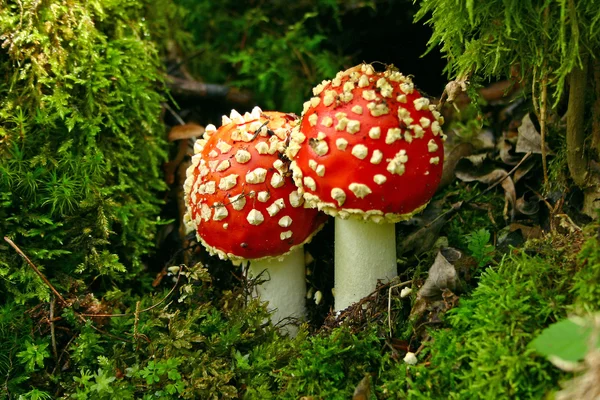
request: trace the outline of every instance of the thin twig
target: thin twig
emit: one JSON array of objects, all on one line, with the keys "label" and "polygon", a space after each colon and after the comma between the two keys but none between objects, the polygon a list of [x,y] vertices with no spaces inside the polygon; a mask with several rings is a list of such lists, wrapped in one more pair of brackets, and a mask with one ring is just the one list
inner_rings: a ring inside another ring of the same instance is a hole
[{"label": "thin twig", "polygon": [[595,99],[592,108],[591,117],[592,115],[592,129],[591,127],[592,144],[594,148],[596,157],[600,156],[600,60],[597,58],[592,61],[593,71],[593,86],[595,95]]},{"label": "thin twig", "polygon": [[175,64],[171,65],[167,70],[167,74],[170,74],[178,70],[179,68],[192,59],[200,55],[204,52],[204,49],[200,49],[192,53],[186,57],[182,59]]},{"label": "thin twig", "polygon": [[506,176],[503,177],[487,188],[487,189],[480,193],[476,195],[472,198],[467,200],[466,203],[471,202],[477,198],[487,193],[493,189],[500,184],[510,176],[515,173],[518,168],[532,155],[532,152],[527,152],[519,162],[508,172]]},{"label": "thin twig", "polygon": [[63,348],[60,355],[57,360],[54,367],[51,375],[54,375],[56,372],[57,368],[59,368],[60,363],[64,355],[67,351],[70,345],[75,339],[78,335],[73,335],[71,338]]},{"label": "thin twig", "polygon": [[11,239],[5,236],[4,240],[9,243],[22,258],[24,258],[29,265],[44,282],[61,302],[63,305],[67,306],[69,305],[59,292],[58,292],[45,276],[33,263],[21,250]]},{"label": "thin twig", "polygon": [[547,191],[549,180],[548,176],[547,157],[546,145],[547,125],[547,76],[545,75],[542,81],[541,105],[540,114],[541,153],[543,170],[544,182],[544,186]]},{"label": "thin twig", "polygon": [[[545,190],[548,190],[548,175],[547,162],[546,145],[547,123],[547,97],[548,75],[546,70],[547,66],[546,60],[544,60],[542,68],[542,79],[541,86],[542,84],[540,111],[540,117],[541,151],[543,171],[544,181],[544,186]],[[548,29],[549,13],[549,5],[544,10],[544,23],[545,29]],[[544,48],[547,48],[547,36],[544,36]]]},{"label": "thin twig", "polygon": [[49,309],[49,318],[50,326],[51,340],[54,359],[57,360],[58,356],[57,351],[57,347],[55,334],[54,315],[55,299],[56,298],[52,297],[50,302]]},{"label": "thin twig", "polygon": [[385,345],[389,347],[390,348],[393,355],[394,356],[398,358],[399,356],[399,352],[394,347],[388,340],[389,339],[385,339],[384,341]]},{"label": "thin twig", "polygon": [[264,127],[271,121],[267,120],[257,129],[255,131],[251,139],[249,140],[252,141],[256,139],[256,138],[259,134],[263,127]]},{"label": "thin twig", "polygon": [[437,217],[423,227],[428,227],[434,223],[441,218],[445,217],[450,214],[455,212],[463,206],[463,205],[471,203],[479,197],[487,193],[503,182],[506,179],[516,172],[516,171],[532,154],[532,152],[527,152],[523,157],[507,174],[490,186],[483,191],[477,194],[471,198],[458,203],[458,206],[450,208],[450,209],[439,215]]},{"label": "thin twig", "polygon": [[165,297],[164,297],[158,302],[144,309],[138,311],[136,302],[136,311],[133,313],[111,314],[88,314],[84,313],[79,315],[86,317],[106,317],[110,318],[115,317],[124,317],[128,316],[135,315],[139,312],[139,313],[143,313],[151,310],[157,307],[161,304],[168,298],[170,297],[177,287],[181,276],[181,271],[184,269],[180,266],[176,281],[173,286],[170,290]]},{"label": "thin twig", "polygon": [[388,292],[388,319],[389,337],[392,337],[391,315],[391,307],[392,289],[397,288],[405,286],[409,284],[412,284],[412,280],[409,280],[389,287]]},{"label": "thin twig", "polygon": [[178,113],[177,113],[170,107],[168,103],[167,104],[166,102],[162,104],[172,115],[178,122],[181,125],[185,125],[185,122]]},{"label": "thin twig", "polygon": [[537,67],[533,67],[532,78],[532,87],[531,89],[532,103],[534,110],[535,113],[539,121],[540,117],[539,106],[537,98],[536,90],[537,82],[536,75],[537,77]]},{"label": "thin twig", "polygon": [[[60,294],[43,274],[13,241],[7,237],[3,237],[17,252],[20,256],[24,258],[31,267],[45,283],[66,308],[70,308],[71,306]],[[83,322],[87,321],[85,317],[99,318],[104,317],[110,318],[115,317],[122,317],[134,315],[134,313],[114,314],[95,314],[79,313],[74,310],[74,314]],[[175,290],[180,280],[182,268],[180,267],[175,284],[163,299],[151,306],[139,311],[141,313],[149,311],[157,307],[165,301]],[[92,323],[91,327],[97,331],[120,340],[126,340],[110,334],[96,327]]]},{"label": "thin twig", "polygon": [[291,47],[292,51],[300,63],[303,71],[306,77],[310,81],[314,80],[311,72],[302,55],[294,46]]},{"label": "thin twig", "polygon": [[102,334],[109,337],[113,338],[113,339],[129,343],[133,343],[133,342],[129,340],[112,334],[106,331],[99,328],[92,324],[88,325],[93,329]]},{"label": "thin twig", "polygon": [[139,324],[140,306],[141,302],[137,300],[136,305],[134,321],[134,328],[133,337],[137,344],[139,335],[138,334]]},{"label": "thin twig", "polygon": [[419,347],[415,352],[415,356],[416,356],[424,349],[426,344],[431,340],[431,336],[428,335],[426,339],[421,343]]}]

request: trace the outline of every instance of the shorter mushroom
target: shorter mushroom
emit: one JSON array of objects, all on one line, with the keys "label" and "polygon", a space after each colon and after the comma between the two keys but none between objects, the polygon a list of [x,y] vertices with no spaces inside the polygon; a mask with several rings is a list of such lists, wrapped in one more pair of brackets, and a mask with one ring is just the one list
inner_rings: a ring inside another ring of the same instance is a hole
[{"label": "shorter mushroom", "polygon": [[325,217],[316,210],[304,207],[304,199],[295,186],[288,171],[289,162],[283,154],[290,131],[298,122],[297,116],[278,112],[263,112],[256,106],[251,112],[243,116],[234,110],[229,117],[224,116],[220,129],[211,124],[206,127],[204,137],[195,143],[195,151],[184,187],[187,212],[184,221],[189,228],[196,231],[198,240],[214,255],[237,262],[250,260],[249,273],[251,277],[259,277],[267,281],[257,287],[258,294],[263,301],[268,301],[270,309],[275,309],[272,319],[275,324],[287,317],[303,317],[306,291],[303,245],[308,242],[324,223]]},{"label": "shorter mushroom", "polygon": [[[172,189],[177,203],[179,221],[182,221],[186,211],[186,207],[184,201],[184,194],[183,185],[186,179],[186,171],[191,163],[191,157],[193,154],[193,145],[197,138],[201,137],[205,129],[203,126],[193,123],[183,123],[172,127],[168,134],[167,138],[168,142],[178,142],[177,152],[174,158],[165,163],[163,166],[165,173],[165,182],[169,185],[175,184]],[[186,227],[180,223],[178,233],[183,249],[189,249],[189,243],[186,232]],[[186,265],[188,263],[191,255],[190,250],[186,250],[183,254],[183,260]],[[162,273],[167,273],[164,269]]]},{"label": "shorter mushroom", "polygon": [[174,184],[175,178],[175,172],[182,163],[189,152],[190,145],[187,143],[191,140],[193,142],[204,133],[204,127],[194,123],[186,123],[188,124],[176,125],[170,130],[167,138],[168,142],[178,142],[178,149],[175,158],[165,163],[164,167],[165,173],[165,180],[168,185]]}]

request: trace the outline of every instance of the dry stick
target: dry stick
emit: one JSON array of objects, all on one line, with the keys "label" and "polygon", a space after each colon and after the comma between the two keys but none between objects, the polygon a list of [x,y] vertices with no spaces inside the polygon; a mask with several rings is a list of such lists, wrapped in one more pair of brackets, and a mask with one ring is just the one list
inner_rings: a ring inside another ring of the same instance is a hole
[{"label": "dry stick", "polygon": [[595,100],[592,107],[592,140],[593,146],[596,151],[596,156],[600,156],[600,61],[596,58],[593,62],[593,72]]},{"label": "dry stick", "polygon": [[388,319],[389,337],[392,337],[391,314],[391,303],[392,289],[402,287],[412,283],[412,279],[389,287],[388,292]]},{"label": "dry stick", "polygon": [[139,338],[138,334],[139,324],[140,306],[141,302],[137,300],[136,304],[134,322],[134,328],[133,337],[136,342],[136,348],[139,348],[139,343],[138,338]]},{"label": "dry stick", "polygon": [[[71,306],[54,287],[45,276],[35,265],[13,241],[7,237],[4,237],[5,241],[9,243],[15,250],[19,255],[25,259],[30,266],[38,275],[50,289],[61,302],[65,308],[70,308]],[[98,332],[116,339],[119,340],[129,342],[127,339],[121,338],[111,334],[97,327],[92,324],[89,326]],[[83,314],[80,314],[74,311],[74,315],[78,317],[82,322],[86,321]],[[87,314],[87,316],[100,316],[102,315],[91,314]],[[51,320],[51,330],[53,326],[53,322]]]},{"label": "dry stick", "polygon": [[170,290],[165,297],[164,297],[159,301],[151,306],[141,310],[138,310],[138,305],[136,302],[136,311],[133,313],[109,314],[84,314],[86,313],[78,314],[84,317],[110,317],[108,318],[117,317],[122,317],[134,315],[143,313],[151,310],[157,307],[165,301],[176,289],[179,282],[181,276],[181,272],[183,268],[180,267],[176,280],[173,286]]},{"label": "dry stick", "polygon": [[185,125],[185,122],[178,113],[173,110],[168,103],[166,103],[166,102],[162,104],[171,114],[177,121],[180,125]]},{"label": "dry stick", "polygon": [[479,194],[476,195],[472,198],[467,200],[466,203],[470,202],[474,200],[478,197],[487,193],[503,182],[503,181],[516,172],[516,171],[532,154],[532,152],[527,152],[519,162],[508,172],[506,176],[503,177],[490,186],[485,190]]},{"label": "dry stick", "polygon": [[399,352],[394,347],[388,340],[389,339],[385,339],[384,341],[385,345],[389,347],[393,355],[396,355],[394,356],[399,357]]},{"label": "dry stick", "polygon": [[532,95],[532,104],[536,115],[540,120],[540,113],[539,106],[536,93],[537,81],[536,77],[537,75],[537,68],[533,67],[532,85],[532,89],[531,87]]},{"label": "dry stick", "polygon": [[421,344],[419,347],[415,352],[415,356],[419,354],[425,347],[426,343],[430,341],[431,340],[431,336],[428,336]]},{"label": "dry stick", "polygon": [[[547,159],[546,148],[547,118],[547,96],[548,74],[546,70],[547,64],[545,59],[542,66],[542,73],[543,75],[541,84],[542,86],[540,112],[539,118],[540,117],[541,151],[544,180],[544,187],[548,189],[548,180]],[[549,14],[549,6],[547,6],[544,11],[544,25],[546,29],[548,28]],[[544,36],[544,49],[547,49],[547,36]]]},{"label": "dry stick", "polygon": [[69,305],[66,301],[61,295],[54,287],[45,276],[33,263],[20,249],[12,240],[5,236],[4,240],[9,243],[22,258],[24,258],[29,265],[44,282],[61,302],[63,305],[67,306]]},{"label": "dry stick", "polygon": [[[67,307],[71,306],[54,287],[45,276],[12,240],[7,237],[3,238],[16,250],[19,255],[25,259],[30,266],[46,284],[60,301]],[[139,311],[141,313],[149,311],[155,308],[164,302],[175,290],[179,282],[182,269],[180,266],[175,284],[163,299],[151,306]],[[74,312],[81,319],[85,319],[82,317],[121,317],[135,315],[135,313],[111,314],[92,314],[80,313]],[[95,326],[94,329],[99,330]],[[100,330],[98,331],[102,332],[104,331]]]},{"label": "dry stick", "polygon": [[533,188],[528,184],[524,185],[530,190],[544,203],[548,210],[550,214],[549,222],[550,226],[550,231],[554,231],[554,221],[553,223],[554,218],[552,218],[559,205],[558,201],[554,208],[543,195]]},{"label": "dry stick", "polygon": [[58,359],[57,347],[55,334],[54,315],[55,298],[53,297],[52,296],[50,303],[49,316],[50,326],[51,338],[52,348],[55,361],[56,360]]},{"label": "dry stick", "polygon": [[585,56],[582,61],[582,68],[576,67],[571,71],[569,81],[570,85],[567,114],[567,130],[566,134],[567,150],[567,162],[571,176],[578,187],[584,188],[587,184],[588,172],[588,165],[585,150],[585,132],[584,128],[585,98],[587,79],[587,59]]},{"label": "dry stick", "polygon": [[544,186],[547,190],[549,181],[548,180],[547,155],[546,148],[547,121],[547,87],[548,79],[546,73],[542,81],[541,106],[540,110],[541,150],[542,163],[543,169],[544,182]]},{"label": "dry stick", "polygon": [[[584,117],[585,111],[585,99],[587,80],[587,76],[588,58],[587,54],[581,54],[581,69],[578,64],[572,69],[569,75],[569,88],[567,112],[567,128],[566,133],[567,155],[567,162],[570,174],[575,184],[581,188],[585,188],[587,184],[588,174],[588,159],[585,150],[585,141],[586,133],[584,129],[585,125]],[[577,12],[574,0],[568,0],[569,15],[571,19],[571,33],[573,42],[577,42],[580,37],[579,27],[577,23]]]},{"label": "dry stick", "polygon": [[60,355],[57,360],[54,367],[52,372],[51,375],[54,375],[62,359],[62,358],[73,341],[77,336],[75,335],[71,337],[71,338],[63,348]]},{"label": "dry stick", "polygon": [[176,71],[186,63],[190,61],[192,59],[202,54],[202,53],[206,50],[202,49],[192,53],[186,57],[177,62],[167,69],[167,74],[170,74]]},{"label": "dry stick", "polygon": [[299,61],[303,70],[304,73],[307,79],[310,79],[310,81],[314,80],[311,73],[309,68],[301,54],[293,45],[291,48],[294,54]]}]

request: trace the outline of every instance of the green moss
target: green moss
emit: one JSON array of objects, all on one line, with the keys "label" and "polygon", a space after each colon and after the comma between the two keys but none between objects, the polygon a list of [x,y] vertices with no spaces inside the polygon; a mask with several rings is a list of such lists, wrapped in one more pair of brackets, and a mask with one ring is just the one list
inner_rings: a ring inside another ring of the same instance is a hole
[{"label": "green moss", "polygon": [[[582,282],[572,279],[577,267],[571,258],[570,249],[555,250],[544,244],[539,255],[528,255],[524,252],[516,252],[504,258],[499,266],[487,269],[481,276],[477,288],[468,296],[462,297],[458,307],[450,310],[446,316],[447,328],[430,332],[431,340],[420,357],[429,361],[431,365],[411,367],[399,366],[385,375],[390,382],[383,385],[383,391],[407,398],[421,399],[430,398],[473,399],[512,398],[542,398],[543,394],[556,388],[561,375],[558,370],[527,346],[545,326],[565,316],[567,308],[573,300],[570,289]],[[394,374],[402,378],[393,379]]]},{"label": "green moss", "polygon": [[[58,1],[48,2],[26,1],[0,1],[0,26],[2,49],[0,58],[0,231],[14,240],[51,277],[65,277],[76,273],[111,277],[136,274],[141,268],[141,257],[151,251],[161,202],[157,192],[165,189],[161,176],[160,166],[165,157],[164,129],[160,121],[162,86],[161,64],[144,20],[145,13],[143,3],[113,0],[109,1]],[[32,297],[47,299],[47,291],[12,250],[0,252],[0,291],[9,292],[20,302]]]},{"label": "green moss", "polygon": [[573,285],[570,293],[575,297],[575,301],[573,305],[573,311],[581,313],[596,312],[600,309],[600,288],[598,284],[600,281],[600,249],[598,233],[598,228],[595,224],[587,228],[588,234],[593,236],[585,242],[578,256],[578,260],[581,265],[581,267],[573,277]]},{"label": "green moss", "polygon": [[[501,188],[483,194],[486,188],[478,184],[474,185],[469,185],[459,182],[457,182],[446,189],[440,196],[444,195],[448,196],[449,202],[462,201],[475,198],[474,202],[488,206],[491,211],[487,213],[481,209],[467,205],[461,206],[460,211],[452,217],[443,230],[448,237],[449,242],[454,246],[464,251],[468,251],[469,242],[469,235],[475,230],[483,229],[493,232],[498,229],[498,225],[505,221],[502,212],[504,205],[504,196]],[[492,216],[493,220],[489,217]]]},{"label": "green moss", "polygon": [[341,43],[338,37],[341,33],[341,16],[348,11],[372,6],[370,2],[354,3],[351,8],[343,0],[324,0],[316,2],[299,2],[271,1],[267,3],[242,2],[234,0],[176,0],[189,12],[183,19],[186,27],[193,36],[193,42],[184,42],[184,48],[190,56],[187,64],[193,74],[207,82],[233,85],[250,91],[263,109],[276,109],[286,112],[301,113],[303,102],[310,98],[312,86],[324,79],[329,79],[350,62],[350,55],[357,50],[349,43]]},{"label": "green moss", "polygon": [[[554,390],[564,375],[527,347],[543,328],[572,311],[599,309],[600,248],[592,230],[576,261],[580,235],[550,237],[509,253],[498,265],[484,270],[472,292],[460,294],[460,303],[431,328],[417,366],[408,366],[389,349],[393,342],[384,327],[374,324],[344,326],[311,335],[304,327],[296,338],[284,337],[266,321],[266,306],[246,299],[244,290],[219,291],[201,264],[183,271],[179,288],[168,298],[170,279],[155,289],[149,287],[150,274],[140,274],[143,257],[151,252],[160,203],[158,193],[165,188],[158,169],[164,157],[163,128],[159,118],[163,82],[159,57],[169,39],[188,40],[171,21],[184,16],[183,9],[163,0],[155,8],[148,2],[115,1],[0,1],[0,171],[0,231],[15,240],[71,302],[68,307],[50,301],[49,290],[5,242],[0,243],[0,294],[6,300],[0,307],[0,374],[4,377],[2,391],[15,398],[134,399],[194,399],[349,398],[360,380],[370,374],[373,393],[380,399],[410,398],[415,399],[540,398]],[[292,24],[274,18],[286,5],[261,14],[250,4],[236,9],[231,2],[196,2],[194,35],[206,52],[191,68],[244,86],[275,104],[297,107],[320,75],[330,75],[345,59],[322,47],[327,31],[320,32],[315,11],[330,10],[339,17],[338,2],[333,0],[311,7],[300,5],[283,11],[304,16]],[[489,233],[498,229],[482,211],[465,207],[444,227],[451,245],[473,253],[482,267],[490,263]],[[492,205],[494,218],[499,222],[504,201],[498,193],[488,192],[477,200]],[[82,321],[74,312],[87,311],[91,303],[97,312],[124,313],[118,317]],[[447,200],[454,202],[470,198],[481,189],[459,184]],[[312,69],[298,73],[303,56],[321,62]],[[409,322],[391,321],[397,332],[411,332]],[[228,9],[241,16],[227,32]],[[410,303],[406,299],[392,302],[406,311]],[[413,351],[424,337],[415,335],[410,344]],[[293,59],[278,56],[290,50],[299,50]],[[249,41],[243,47],[238,41],[247,29]],[[223,68],[222,60],[236,61],[236,67]],[[50,322],[51,308],[60,318]],[[426,256],[416,265],[427,268]]]},{"label": "green moss", "polygon": [[588,53],[593,54],[600,45],[599,17],[597,11],[599,4],[598,0],[559,2],[509,0],[484,2],[444,0],[415,0],[421,8],[416,18],[420,20],[427,18],[427,23],[433,27],[433,33],[429,43],[431,47],[439,46],[449,61],[446,69],[452,77],[494,79],[510,76],[517,68],[520,76],[535,83],[545,77],[549,80],[549,90],[557,105],[565,86],[565,80],[572,69],[581,63],[582,55]]}]

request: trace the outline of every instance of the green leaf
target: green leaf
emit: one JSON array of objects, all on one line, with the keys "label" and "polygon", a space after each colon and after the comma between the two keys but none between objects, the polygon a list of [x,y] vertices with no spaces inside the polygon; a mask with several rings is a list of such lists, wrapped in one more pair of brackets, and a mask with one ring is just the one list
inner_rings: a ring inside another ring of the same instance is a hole
[{"label": "green leaf", "polygon": [[113,389],[111,383],[117,378],[113,376],[109,376],[106,372],[101,369],[99,369],[97,374],[94,374],[94,376],[96,383],[91,385],[91,389],[99,393],[112,393]]},{"label": "green leaf", "polygon": [[36,370],[36,368],[44,368],[44,359],[50,357],[50,353],[47,349],[50,344],[45,342],[40,342],[34,343],[27,341],[25,345],[25,350],[21,351],[17,353],[17,359],[18,357],[23,365],[24,363],[26,370],[30,372]]},{"label": "green leaf", "polygon": [[592,330],[590,326],[581,325],[570,319],[566,319],[553,324],[543,330],[539,336],[530,343],[530,347],[534,348],[537,352],[547,357],[554,356],[566,361],[575,362],[582,360],[588,351],[590,334]]}]

